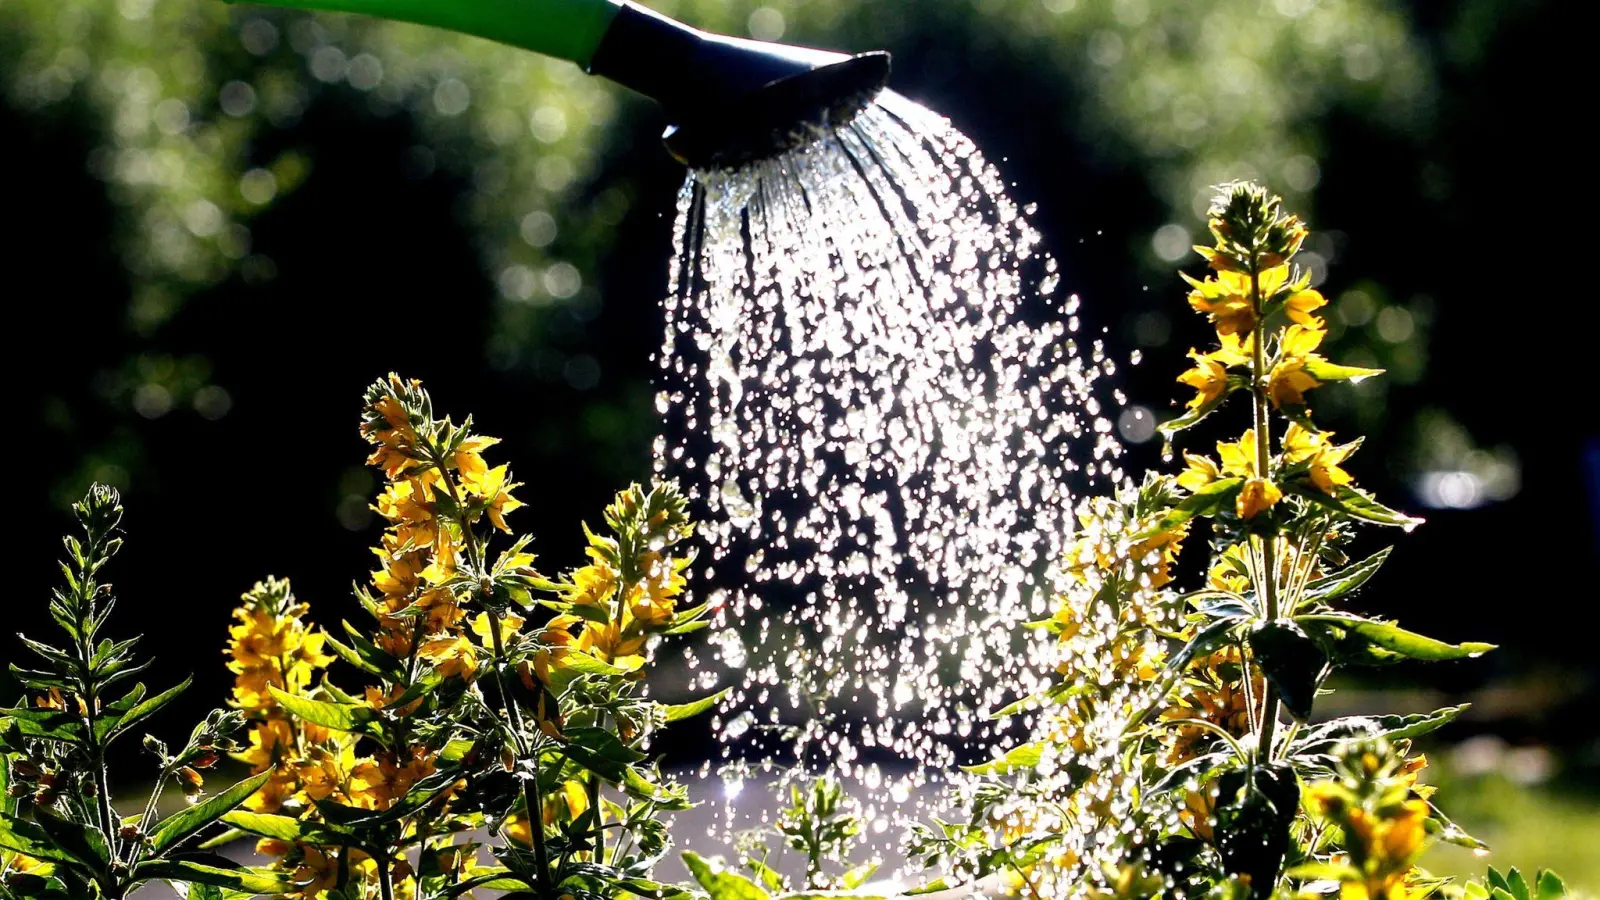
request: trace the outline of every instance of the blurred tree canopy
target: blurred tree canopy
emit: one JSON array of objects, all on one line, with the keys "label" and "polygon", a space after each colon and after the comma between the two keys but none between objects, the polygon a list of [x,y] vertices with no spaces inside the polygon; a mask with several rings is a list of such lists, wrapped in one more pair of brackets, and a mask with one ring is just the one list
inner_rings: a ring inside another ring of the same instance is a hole
[{"label": "blurred tree canopy", "polygon": [[[93,478],[125,488],[134,540],[120,583],[194,607],[194,633],[218,641],[231,599],[267,570],[300,579],[302,595],[344,608],[370,514],[353,417],[360,386],[390,368],[428,378],[447,408],[479,408],[547,504],[591,510],[624,479],[643,477],[654,425],[649,386],[679,170],[655,144],[662,120],[648,104],[563,64],[483,41],[405,25],[201,0],[6,0],[0,7],[0,134],[17,230],[3,244],[13,302],[43,323],[22,336],[18,366],[31,394],[22,413],[31,450],[22,521],[47,522]],[[1582,476],[1577,434],[1537,423],[1554,401],[1532,396],[1516,424],[1482,387],[1482,347],[1505,340],[1502,320],[1484,315],[1506,301],[1474,268],[1487,236],[1510,221],[1545,221],[1556,203],[1546,192],[1505,190],[1508,173],[1575,163],[1576,148],[1538,138],[1549,126],[1538,101],[1561,56],[1557,3],[1507,0],[1401,3],[1383,0],[679,0],[650,5],[699,26],[755,37],[896,53],[895,87],[954,118],[1016,184],[1094,324],[1109,329],[1116,347],[1177,356],[1199,337],[1164,314],[1212,184],[1230,178],[1261,178],[1312,215],[1309,257],[1319,284],[1343,295],[1332,331],[1346,362],[1387,367],[1394,377],[1325,398],[1330,420],[1366,430],[1392,484],[1440,512],[1409,563],[1422,573],[1468,554],[1593,556],[1593,526],[1571,502],[1537,541],[1524,525]],[[1460,566],[1433,597],[1409,596],[1400,610],[1441,616],[1529,583]],[[1124,374],[1133,402],[1160,409],[1179,393],[1157,366]],[[26,598],[43,597],[52,528],[30,526]],[[1503,667],[1577,653],[1577,638],[1529,635]],[[1155,461],[1146,418],[1121,423],[1137,457]],[[162,576],[177,558],[200,562],[203,576],[175,584]],[[574,553],[575,535],[547,535],[547,553]],[[1558,592],[1558,572],[1531,578]]]}]

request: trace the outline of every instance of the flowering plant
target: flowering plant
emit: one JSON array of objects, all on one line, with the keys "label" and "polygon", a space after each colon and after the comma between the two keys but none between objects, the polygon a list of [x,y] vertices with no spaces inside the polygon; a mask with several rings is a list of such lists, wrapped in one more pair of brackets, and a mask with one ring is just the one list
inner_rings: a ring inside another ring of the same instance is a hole
[{"label": "flowering plant", "polygon": [[[53,612],[75,641],[70,652],[34,645],[56,668],[21,675],[44,698],[39,707],[4,710],[6,771],[41,785],[1,818],[6,897],[121,897],[137,882],[159,877],[188,885],[191,898],[266,894],[327,900],[446,900],[483,888],[526,898],[672,897],[684,893],[649,876],[672,844],[662,814],[689,806],[684,788],[662,775],[645,747],[662,726],[711,708],[717,697],[667,706],[639,694],[654,640],[703,628],[705,608],[679,609],[690,525],[683,498],[671,484],[623,490],[605,510],[603,532],[586,531],[588,564],[558,579],[536,571],[527,536],[514,536],[506,517],[520,506],[508,468],[484,460],[496,440],[434,415],[430,397],[418,383],[389,376],[366,392],[361,430],[386,481],[374,507],[387,523],[369,584],[355,591],[370,620],[363,628],[345,622],[338,636],[313,629],[287,581],[268,578],[243,595],[227,645],[233,710],[213,715],[177,755],[147,738],[162,760],[162,778],[176,777],[199,796],[199,768],[227,752],[251,768],[251,778],[150,828],[150,812],[128,826],[111,811],[102,775],[104,747],[175,693],[143,701],[143,688],[99,710],[105,684],[131,673],[125,645],[91,644],[106,612],[94,574],[115,548],[116,495],[98,487],[79,509],[89,540],[69,543],[68,587]],[[252,834],[270,866],[244,869],[204,850]],[[352,691],[337,686],[328,669],[341,661],[365,683]],[[205,830],[223,830],[192,854],[181,844]],[[226,737],[243,727],[248,736],[238,745]]]},{"label": "flowering plant", "polygon": [[[1150,473],[1141,484],[1084,503],[1054,616],[1030,626],[1051,637],[1049,656],[1059,676],[1051,688],[999,712],[1025,718],[1033,739],[972,770],[983,781],[966,795],[963,819],[917,830],[910,849],[924,862],[946,864],[950,884],[991,876],[1031,896],[1151,897],[1160,894],[1263,898],[1281,894],[1338,895],[1344,900],[1417,900],[1444,886],[1415,864],[1424,847],[1435,838],[1484,849],[1440,811],[1416,776],[1427,760],[1411,752],[1411,740],[1451,722],[1463,706],[1410,715],[1338,718],[1313,724],[1312,712],[1329,676],[1340,668],[1475,657],[1494,648],[1482,643],[1449,644],[1341,607],[1378,572],[1389,550],[1353,560],[1345,552],[1359,526],[1415,527],[1420,521],[1379,503],[1344,467],[1361,442],[1339,443],[1313,420],[1308,394],[1324,385],[1376,377],[1378,370],[1339,365],[1319,353],[1326,332],[1316,312],[1328,303],[1293,260],[1308,230],[1261,186],[1240,183],[1221,187],[1207,217],[1214,244],[1196,248],[1212,271],[1190,279],[1189,305],[1213,324],[1218,342],[1177,379],[1196,390],[1183,413],[1161,426],[1169,439],[1208,420],[1237,394],[1248,410],[1249,426],[1237,439],[1218,442],[1216,456],[1186,451],[1181,474]],[[1175,565],[1202,521],[1208,525],[1209,569],[1203,584],[1180,590]]]}]

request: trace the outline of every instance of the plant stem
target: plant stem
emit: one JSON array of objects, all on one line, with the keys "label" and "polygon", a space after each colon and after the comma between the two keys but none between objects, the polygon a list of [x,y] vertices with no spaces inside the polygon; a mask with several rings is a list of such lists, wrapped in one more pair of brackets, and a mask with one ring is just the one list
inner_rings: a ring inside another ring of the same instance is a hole
[{"label": "plant stem", "polygon": [[[1270,413],[1266,388],[1265,331],[1263,317],[1264,299],[1261,295],[1259,258],[1253,254],[1250,265],[1252,297],[1256,318],[1252,351],[1252,389],[1257,478],[1267,478],[1270,464]],[[1263,547],[1262,586],[1265,602],[1264,615],[1269,622],[1280,616],[1277,589],[1276,534],[1261,540]],[[1280,705],[1276,690],[1268,680],[1266,685],[1257,748],[1258,757],[1270,758]]]},{"label": "plant stem", "polygon": [[391,879],[390,862],[387,857],[379,857],[377,861],[379,890],[381,900],[394,900],[394,893]]},{"label": "plant stem", "polygon": [[[523,786],[529,824],[530,836],[540,874],[539,890],[545,895],[549,894],[550,873],[548,855],[544,840],[543,805],[539,783],[538,755],[534,755],[532,777],[523,779]],[[496,611],[489,608],[486,612],[489,620],[495,667],[495,682],[501,704],[509,718],[519,756],[528,757],[529,752],[523,733],[523,722],[519,707],[512,699],[504,683],[501,662],[505,656],[501,634],[501,619]]]}]

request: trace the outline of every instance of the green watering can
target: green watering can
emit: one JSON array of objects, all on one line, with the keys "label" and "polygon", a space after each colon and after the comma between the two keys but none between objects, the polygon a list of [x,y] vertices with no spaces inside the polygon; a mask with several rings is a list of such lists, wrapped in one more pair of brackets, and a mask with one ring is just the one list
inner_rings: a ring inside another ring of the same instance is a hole
[{"label": "green watering can", "polygon": [[356,13],[438,27],[486,38],[565,60],[657,100],[673,122],[663,139],[675,158],[694,168],[729,168],[772,156],[807,142],[824,129],[845,124],[869,104],[888,83],[890,55],[880,51],[852,55],[712,34],[695,29],[625,0],[267,0],[274,5],[313,10]]}]

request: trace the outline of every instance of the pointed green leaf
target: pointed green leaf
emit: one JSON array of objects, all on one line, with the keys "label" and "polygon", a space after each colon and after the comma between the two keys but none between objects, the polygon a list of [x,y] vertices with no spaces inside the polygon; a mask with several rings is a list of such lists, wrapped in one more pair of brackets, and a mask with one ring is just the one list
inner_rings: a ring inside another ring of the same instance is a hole
[{"label": "pointed green leaf", "polygon": [[1321,650],[1302,628],[1290,620],[1279,619],[1271,622],[1260,622],[1250,632],[1249,643],[1256,661],[1269,682],[1277,691],[1286,708],[1294,718],[1303,722],[1310,717],[1316,690],[1328,661]]},{"label": "pointed green leaf", "polygon": [[1461,644],[1451,644],[1408,631],[1388,622],[1331,614],[1298,617],[1297,621],[1303,624],[1312,623],[1331,626],[1344,631],[1348,637],[1361,641],[1399,656],[1428,661],[1437,661],[1473,658],[1496,649],[1496,645],[1477,642],[1465,642]]},{"label": "pointed green leaf", "polygon": [[77,863],[76,857],[57,845],[45,831],[34,823],[6,813],[0,813],[0,848],[22,853],[34,858],[54,862]]},{"label": "pointed green leaf", "polygon": [[189,687],[192,681],[191,675],[174,687],[138,703],[108,727],[102,729],[101,722],[96,722],[96,729],[108,743],[158,712]]},{"label": "pointed green leaf", "polygon": [[289,694],[274,687],[268,687],[272,695],[282,707],[298,718],[339,731],[383,737],[382,729],[378,724],[379,714],[364,704],[321,701]]},{"label": "pointed green leaf", "polygon": [[1401,527],[1409,530],[1423,523],[1423,519],[1409,516],[1383,505],[1364,492],[1346,485],[1338,485],[1331,496],[1308,482],[1291,481],[1283,484],[1284,489],[1319,505],[1342,512],[1354,518],[1379,525]]},{"label": "pointed green leaf", "polygon": [[1156,524],[1136,537],[1143,539],[1167,531],[1198,516],[1213,516],[1232,507],[1235,498],[1244,483],[1244,478],[1230,477],[1211,482],[1192,494],[1166,513]]},{"label": "pointed green leaf", "polygon": [[34,823],[47,835],[50,842],[95,873],[103,873],[111,858],[111,853],[105,838],[97,828],[79,823],[56,815],[41,808],[34,808]]},{"label": "pointed green leaf", "polygon": [[1371,377],[1382,374],[1386,370],[1340,365],[1314,355],[1306,359],[1304,371],[1321,382],[1349,381],[1357,383]]},{"label": "pointed green leaf", "polygon": [[1323,723],[1306,732],[1294,742],[1297,751],[1314,752],[1327,750],[1341,742],[1354,738],[1385,736],[1392,741],[1417,737],[1433,732],[1456,719],[1460,714],[1470,708],[1470,703],[1421,714],[1345,717]]},{"label": "pointed green leaf", "polygon": [[301,820],[286,816],[251,812],[243,810],[235,810],[220,817],[222,822],[240,831],[290,843],[300,842],[326,846],[344,846],[352,843],[352,836],[330,825]]},{"label": "pointed green leaf", "polygon": [[1560,877],[1553,871],[1547,869],[1539,871],[1536,880],[1537,900],[1558,900],[1566,895],[1566,886]]},{"label": "pointed green leaf", "polygon": [[134,869],[134,877],[139,880],[161,879],[175,882],[210,885],[253,894],[282,894],[295,890],[288,874],[263,869],[243,867],[227,868],[185,860],[153,859],[141,863]]},{"label": "pointed green leaf", "polygon": [[80,745],[85,744],[82,718],[75,713],[70,713],[64,710],[35,707],[19,707],[0,710],[0,718],[12,721],[23,736],[27,737],[60,741]]},{"label": "pointed green leaf", "polygon": [[1377,571],[1388,558],[1392,548],[1384,548],[1363,560],[1349,565],[1329,575],[1309,582],[1305,589],[1302,602],[1322,601],[1327,602],[1347,595],[1364,585]]},{"label": "pointed green leaf", "polygon": [[997,759],[985,763],[961,767],[965,771],[976,774],[1004,775],[1020,769],[1030,770],[1038,766],[1043,757],[1048,743],[1044,741],[1038,741],[1023,744],[1013,748]]},{"label": "pointed green leaf", "polygon": [[662,705],[662,710],[665,722],[669,723],[683,720],[697,715],[710,709],[728,694],[729,688],[724,689],[701,699],[682,704]]},{"label": "pointed green leaf", "polygon": [[686,866],[695,879],[708,893],[711,900],[771,900],[771,895],[754,882],[743,875],[715,864],[690,851],[684,851],[682,857]]},{"label": "pointed green leaf", "polygon": [[246,779],[202,802],[181,810],[159,823],[151,833],[150,844],[152,853],[159,854],[196,833],[242,803],[259,789],[271,777],[273,769]]}]

